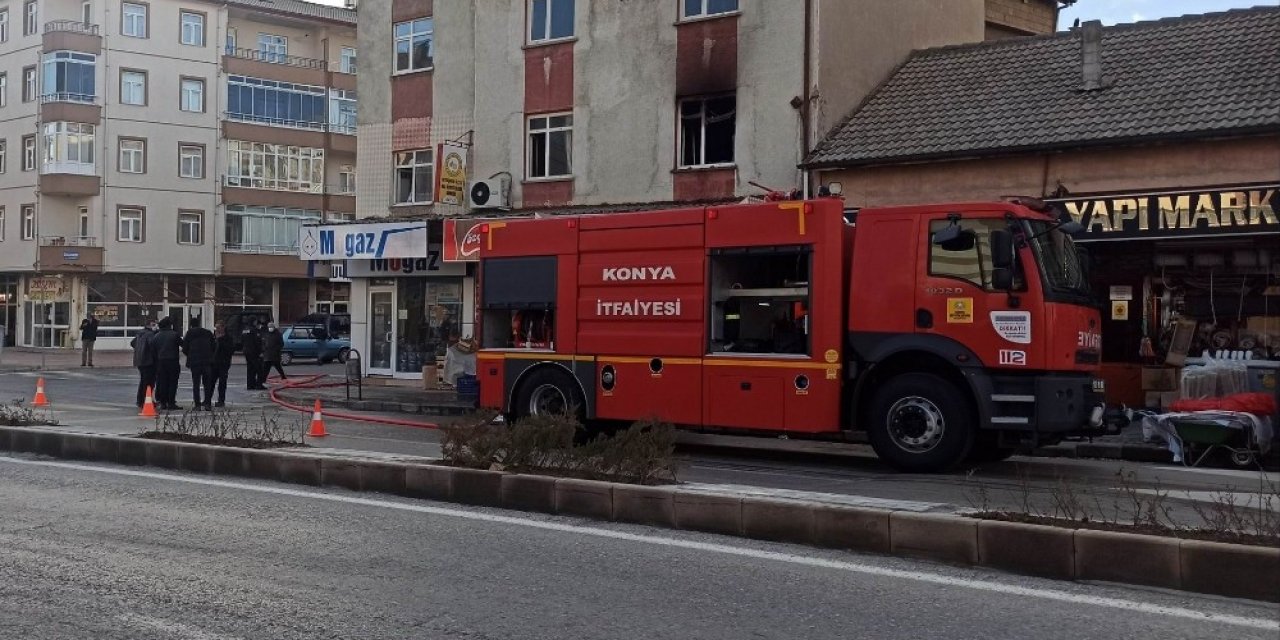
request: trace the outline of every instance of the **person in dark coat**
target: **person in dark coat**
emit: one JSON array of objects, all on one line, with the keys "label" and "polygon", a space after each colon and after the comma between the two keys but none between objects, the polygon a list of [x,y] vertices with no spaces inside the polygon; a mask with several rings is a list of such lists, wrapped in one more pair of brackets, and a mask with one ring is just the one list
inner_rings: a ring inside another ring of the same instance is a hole
[{"label": "person in dark coat", "polygon": [[246,379],[247,389],[252,390],[264,389],[262,382],[262,338],[257,326],[251,326],[245,330],[242,340],[242,348],[246,364]]},{"label": "person in dark coat", "polygon": [[214,404],[215,407],[225,407],[226,387],[235,350],[234,338],[226,330],[225,323],[219,322],[215,325],[214,336],[214,349],[212,371],[213,378],[217,388],[217,400]]},{"label": "person in dark coat", "polygon": [[156,378],[156,401],[162,409],[172,411],[182,409],[176,403],[176,394],[180,376],[180,359],[182,339],[173,328],[172,320],[167,317],[160,320],[158,331],[151,340],[157,362]]},{"label": "person in dark coat", "polygon": [[99,321],[90,312],[80,324],[82,355],[82,367],[94,367],[93,359],[95,346],[98,334],[99,326]]},{"label": "person in dark coat", "polygon": [[214,334],[201,326],[198,318],[193,318],[190,322],[190,327],[182,339],[182,351],[186,356],[186,365],[192,377],[194,409],[211,410],[214,381],[212,372],[215,346]]},{"label": "person in dark coat", "polygon": [[281,360],[284,344],[282,335],[274,323],[269,323],[266,332],[263,337],[263,365],[261,373],[261,380],[264,384],[273,366],[283,380],[287,380],[287,376],[282,368]]},{"label": "person in dark coat", "polygon": [[155,353],[151,341],[157,330],[156,322],[152,321],[141,332],[132,339],[130,345],[134,352],[133,363],[139,372],[139,382],[137,390],[136,403],[139,408],[143,407],[148,388],[154,393],[154,387],[156,383],[156,362]]}]

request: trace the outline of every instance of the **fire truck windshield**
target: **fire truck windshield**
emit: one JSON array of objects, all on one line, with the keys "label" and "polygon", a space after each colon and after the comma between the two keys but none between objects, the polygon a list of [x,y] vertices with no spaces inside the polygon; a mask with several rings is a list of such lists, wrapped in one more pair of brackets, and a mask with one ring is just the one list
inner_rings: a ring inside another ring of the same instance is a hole
[{"label": "fire truck windshield", "polygon": [[1044,276],[1047,293],[1066,294],[1071,297],[1079,297],[1090,299],[1092,295],[1080,254],[1070,236],[1056,228],[1049,222],[1034,221],[1029,223],[1032,243]]}]

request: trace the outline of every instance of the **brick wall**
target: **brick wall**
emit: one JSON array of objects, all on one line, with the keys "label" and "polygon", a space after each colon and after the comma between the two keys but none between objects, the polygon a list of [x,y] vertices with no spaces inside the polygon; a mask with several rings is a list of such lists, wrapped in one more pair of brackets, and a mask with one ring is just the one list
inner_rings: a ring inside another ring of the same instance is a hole
[{"label": "brick wall", "polygon": [[986,20],[991,34],[990,27],[995,26],[995,33],[1004,34],[1011,30],[1025,34],[1044,34],[1056,31],[1056,3],[1052,0],[986,0]]}]

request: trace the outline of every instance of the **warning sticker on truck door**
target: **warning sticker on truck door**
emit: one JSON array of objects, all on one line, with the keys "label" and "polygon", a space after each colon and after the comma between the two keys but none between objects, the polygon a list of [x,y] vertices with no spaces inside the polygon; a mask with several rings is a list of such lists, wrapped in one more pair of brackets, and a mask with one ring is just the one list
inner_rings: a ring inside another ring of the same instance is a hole
[{"label": "warning sticker on truck door", "polygon": [[969,324],[974,322],[973,313],[973,298],[947,298],[947,323],[964,323]]},{"label": "warning sticker on truck door", "polygon": [[992,324],[997,334],[1007,341],[1018,344],[1031,344],[1031,313],[1026,311],[994,311],[989,314]]}]

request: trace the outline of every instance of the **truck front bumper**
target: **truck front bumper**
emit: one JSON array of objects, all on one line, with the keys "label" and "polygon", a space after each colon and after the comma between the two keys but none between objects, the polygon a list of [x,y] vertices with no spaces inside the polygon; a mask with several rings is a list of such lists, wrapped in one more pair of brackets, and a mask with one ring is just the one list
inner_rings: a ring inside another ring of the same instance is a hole
[{"label": "truck front bumper", "polygon": [[979,406],[980,427],[990,429],[1029,432],[1045,435],[1065,436],[1099,430],[1102,426],[1105,406],[1103,381],[1090,374],[1033,373],[1025,375],[981,377],[986,379],[974,380]]}]

